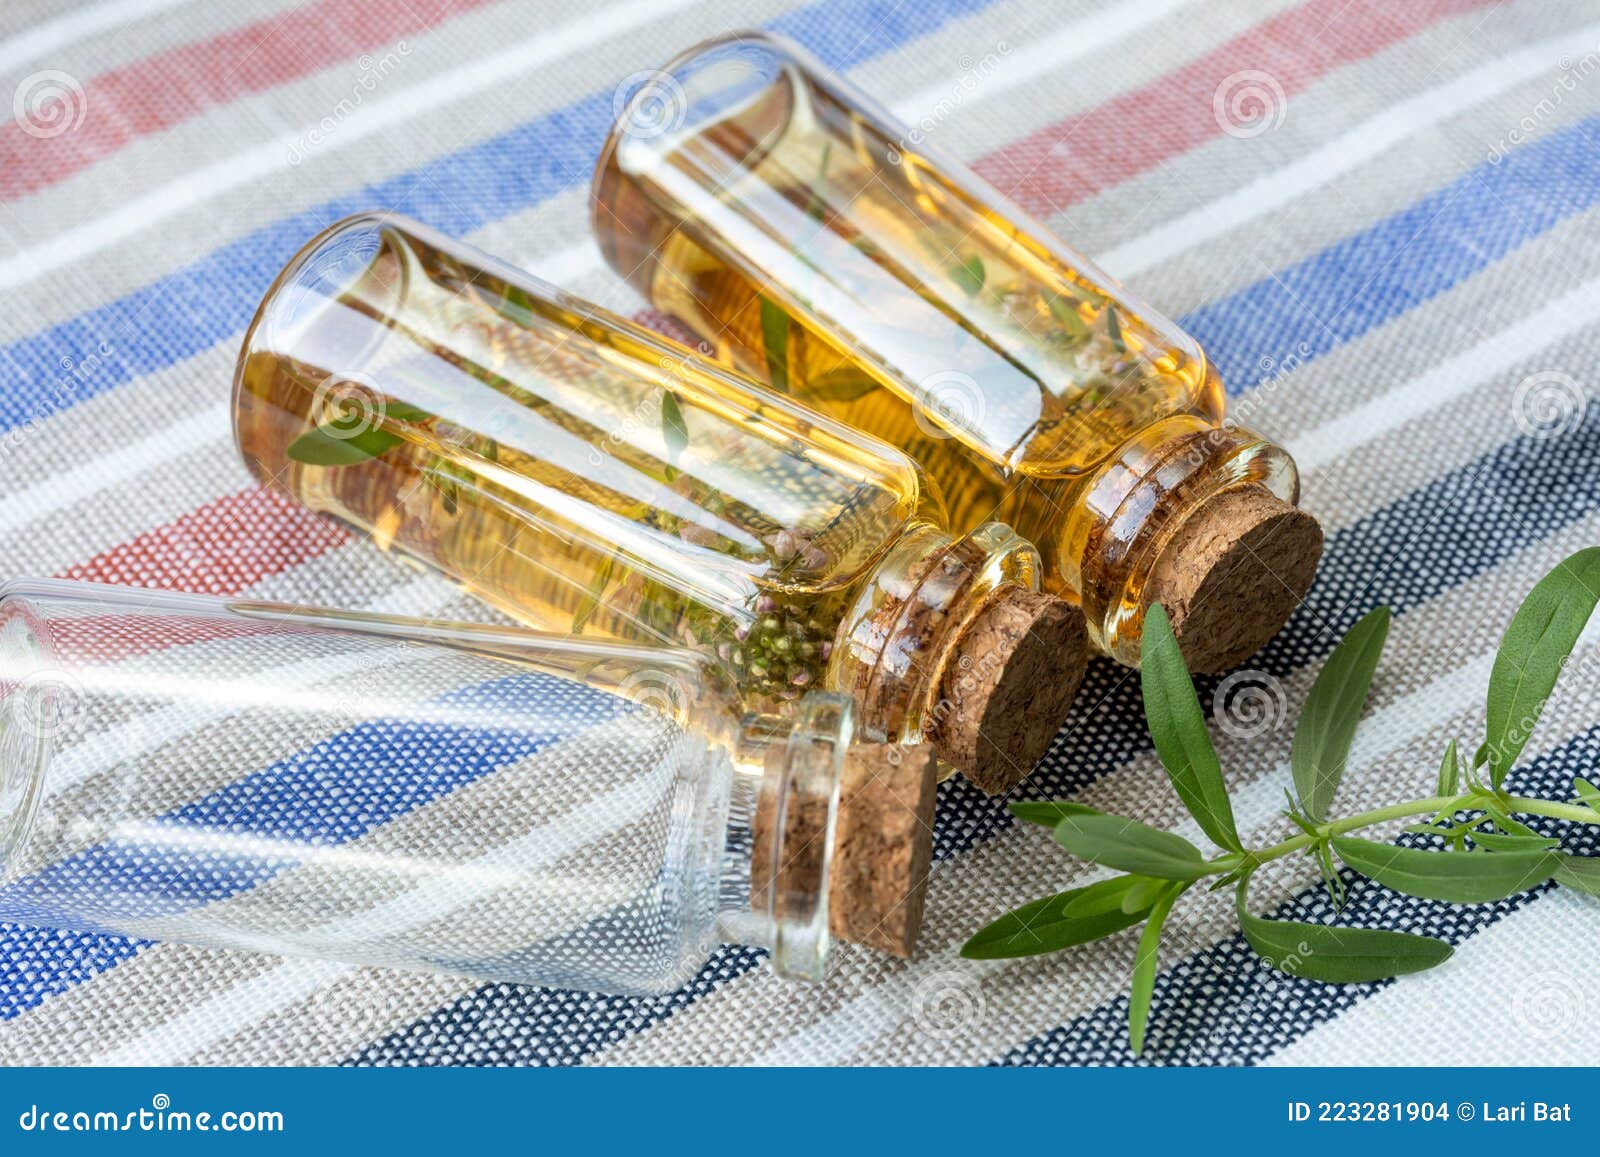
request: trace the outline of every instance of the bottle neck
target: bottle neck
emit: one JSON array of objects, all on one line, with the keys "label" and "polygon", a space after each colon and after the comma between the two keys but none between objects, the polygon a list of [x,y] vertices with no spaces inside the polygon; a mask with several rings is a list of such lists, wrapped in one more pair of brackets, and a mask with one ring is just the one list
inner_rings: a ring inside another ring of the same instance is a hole
[{"label": "bottle neck", "polygon": [[1293,505],[1298,499],[1299,484],[1296,466],[1286,450],[1247,428],[1227,423],[1219,425],[1199,416],[1179,415],[1149,427],[1130,438],[1083,485],[1081,496],[1071,504],[1065,531],[1059,536],[1055,565],[1065,587],[1078,591],[1092,645],[1125,665],[1137,666],[1144,612],[1154,593],[1152,583],[1164,552],[1191,517],[1223,493],[1252,485],[1262,487],[1275,498]]},{"label": "bottle neck", "polygon": [[937,748],[946,680],[958,673],[962,639],[993,593],[1008,586],[1037,590],[1041,560],[1035,548],[1001,523],[987,523],[963,538],[928,525],[916,526],[902,536],[864,580],[854,603],[841,624],[829,671],[829,686],[853,696],[861,708],[864,729],[872,739],[884,742],[934,742]]},{"label": "bottle neck", "polygon": [[821,692],[807,695],[789,716],[755,715],[743,720],[730,753],[732,769],[726,812],[719,838],[707,842],[719,849],[718,892],[718,933],[724,940],[770,949],[774,970],[783,976],[820,980],[831,949],[829,891],[844,762],[856,735],[854,704],[842,696]]},{"label": "bottle neck", "polygon": [[920,930],[931,863],[936,781],[933,749],[926,745],[883,744],[857,741],[853,701],[830,693],[813,693],[802,700],[789,722],[763,716],[746,720],[735,747],[727,819],[717,845],[723,850],[718,930],[725,939],[771,948],[774,970],[787,977],[820,979],[833,940],[845,940],[904,958],[911,956]]}]

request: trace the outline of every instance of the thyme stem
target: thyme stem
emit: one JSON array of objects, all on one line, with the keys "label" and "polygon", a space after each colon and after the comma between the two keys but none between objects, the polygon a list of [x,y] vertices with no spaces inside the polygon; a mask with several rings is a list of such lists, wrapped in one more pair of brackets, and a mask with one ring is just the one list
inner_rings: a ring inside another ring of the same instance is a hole
[{"label": "thyme stem", "polygon": [[[1302,833],[1266,848],[1245,853],[1243,863],[1251,869],[1292,854],[1334,837],[1394,820],[1441,812],[1450,813],[1462,810],[1480,810],[1484,804],[1492,804],[1506,811],[1588,824],[1600,824],[1600,813],[1579,804],[1557,802],[1535,798],[1474,791],[1453,796],[1435,796],[1377,809],[1318,826],[1316,836]],[[1238,869],[1242,865],[1238,853],[1228,853],[1210,862],[1206,875],[1221,875]]]}]

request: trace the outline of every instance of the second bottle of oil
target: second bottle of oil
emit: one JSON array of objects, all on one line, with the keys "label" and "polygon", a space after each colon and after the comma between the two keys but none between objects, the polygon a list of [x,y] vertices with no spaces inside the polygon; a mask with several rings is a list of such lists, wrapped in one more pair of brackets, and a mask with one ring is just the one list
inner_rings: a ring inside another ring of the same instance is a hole
[{"label": "second bottle of oil", "polygon": [[818,687],[854,695],[868,736],[895,742],[931,741],[942,759],[991,792],[1008,789],[1031,769],[1059,727],[1083,673],[1087,640],[1078,608],[1039,590],[1040,555],[999,522],[954,534],[927,476],[903,453],[697,359],[687,350],[402,218],[376,213],[343,220],[306,245],[272,285],[243,343],[233,398],[238,449],[259,480],[450,576],[509,614],[540,629],[692,647],[719,656],[733,675],[748,710],[773,710]]},{"label": "second bottle of oil", "polygon": [[957,162],[923,147],[923,138],[791,42],[752,32],[697,45],[650,75],[618,120],[595,171],[593,225],[606,259],[658,307],[691,327],[722,360],[828,414],[906,450],[941,484],[955,530],[1002,518],[1042,550],[1048,588],[1081,602],[1093,644],[1124,663],[1137,664],[1144,612],[1153,601],[1165,604],[1192,670],[1219,671],[1240,662],[1275,633],[1306,592],[1321,556],[1321,528],[1297,506],[1298,474],[1285,449],[1225,419],[1223,386],[1199,345]]}]

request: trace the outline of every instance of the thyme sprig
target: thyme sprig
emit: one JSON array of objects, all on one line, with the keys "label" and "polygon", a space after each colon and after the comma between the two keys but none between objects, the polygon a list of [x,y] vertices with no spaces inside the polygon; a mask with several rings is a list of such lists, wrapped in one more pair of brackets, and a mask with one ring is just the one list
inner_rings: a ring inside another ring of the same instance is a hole
[{"label": "thyme sprig", "polygon": [[[1296,725],[1290,760],[1294,785],[1285,814],[1297,834],[1256,849],[1241,841],[1220,764],[1166,614],[1155,605],[1145,617],[1140,674],[1147,722],[1157,755],[1184,806],[1219,852],[1209,856],[1183,836],[1067,801],[1017,803],[1010,808],[1019,819],[1049,828],[1056,842],[1073,854],[1119,875],[1022,905],[977,932],[961,952],[974,960],[1032,956],[1094,941],[1143,923],[1132,971],[1128,1037],[1135,1054],[1144,1049],[1163,924],[1180,896],[1197,884],[1232,889],[1244,938],[1270,965],[1291,975],[1332,983],[1371,982],[1431,968],[1451,956],[1452,947],[1440,939],[1406,932],[1262,918],[1248,910],[1248,883],[1261,866],[1297,854],[1312,858],[1336,907],[1342,907],[1346,889],[1337,862],[1381,885],[1412,896],[1454,903],[1494,902],[1552,880],[1600,897],[1600,860],[1564,853],[1559,839],[1536,832],[1515,815],[1600,826],[1600,788],[1580,776],[1569,801],[1512,795],[1503,787],[1600,597],[1600,547],[1589,547],[1566,558],[1531,590],[1502,638],[1489,681],[1485,738],[1468,765],[1452,740],[1443,755],[1431,795],[1337,819],[1328,818],[1390,623],[1386,607],[1369,612],[1341,641],[1317,676]],[[1364,839],[1353,833],[1400,820],[1419,820],[1405,830],[1436,839],[1443,851]]]}]

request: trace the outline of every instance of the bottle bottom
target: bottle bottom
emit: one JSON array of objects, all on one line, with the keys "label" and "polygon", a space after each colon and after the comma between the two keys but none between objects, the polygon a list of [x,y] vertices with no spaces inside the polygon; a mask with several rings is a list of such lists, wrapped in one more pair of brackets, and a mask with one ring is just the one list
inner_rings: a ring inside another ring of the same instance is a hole
[{"label": "bottle bottom", "polygon": [[52,665],[43,641],[19,614],[0,603],[0,882],[10,881],[17,870],[17,860],[31,830],[58,729],[71,721],[72,686]]}]

